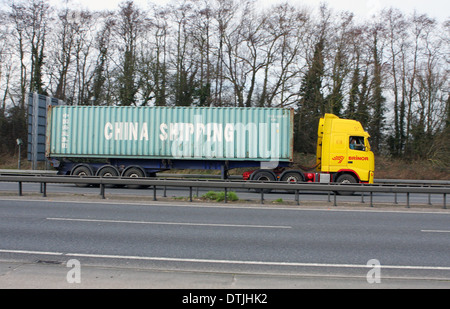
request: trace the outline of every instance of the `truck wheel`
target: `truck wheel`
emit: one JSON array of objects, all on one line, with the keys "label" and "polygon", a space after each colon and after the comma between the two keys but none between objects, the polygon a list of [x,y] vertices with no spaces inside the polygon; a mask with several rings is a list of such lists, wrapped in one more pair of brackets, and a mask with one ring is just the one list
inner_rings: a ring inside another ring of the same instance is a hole
[{"label": "truck wheel", "polygon": [[[100,168],[101,169],[97,172],[97,176],[102,177],[115,177],[119,176],[119,172],[115,167],[111,166],[104,166]],[[107,185],[107,187],[114,187],[114,185]]]},{"label": "truck wheel", "polygon": [[[342,174],[337,178],[336,183],[341,184],[353,184],[357,183],[355,177],[349,174]],[[352,191],[337,191],[338,194],[341,195],[349,196],[354,194],[354,192]]]},{"label": "truck wheel", "polygon": [[[273,174],[267,171],[258,171],[260,172],[256,172],[252,179],[253,180],[261,182],[271,182],[276,181],[276,180]],[[269,193],[273,190],[271,189],[255,189],[255,191],[260,193],[262,191],[265,193]]]},{"label": "truck wheel", "polygon": [[[87,177],[92,176],[92,172],[91,171],[87,166],[83,165],[76,167],[71,174],[71,175],[81,177]],[[91,185],[87,184],[77,183],[76,186],[79,187],[88,187]]]},{"label": "truck wheel", "polygon": [[[133,167],[128,169],[123,173],[123,177],[126,178],[141,178],[145,177],[145,175],[143,171],[139,168],[135,167]],[[131,185],[127,185],[128,188],[132,189],[136,189],[145,188],[149,186]]]},{"label": "truck wheel", "polygon": [[[281,177],[281,181],[283,182],[294,183],[299,183],[304,182],[303,178],[299,173],[293,172],[287,172]],[[295,193],[295,190],[287,190],[288,193]]]}]

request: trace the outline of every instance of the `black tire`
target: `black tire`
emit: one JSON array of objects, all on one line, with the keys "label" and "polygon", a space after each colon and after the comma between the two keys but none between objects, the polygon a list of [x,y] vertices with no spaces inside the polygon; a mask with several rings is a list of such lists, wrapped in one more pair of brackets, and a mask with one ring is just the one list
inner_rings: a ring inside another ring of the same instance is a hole
[{"label": "black tire", "polygon": [[[296,172],[287,172],[281,177],[281,181],[283,182],[294,183],[300,183],[304,182],[302,175]],[[288,193],[295,193],[295,190],[287,190]]]},{"label": "black tire", "polygon": [[[349,174],[342,174],[337,178],[336,183],[341,184],[353,184],[357,183],[355,177]],[[354,194],[354,191],[337,191],[337,192],[339,195],[350,196]]]},{"label": "black tire", "polygon": [[[91,168],[90,170],[89,167],[83,165],[77,167],[72,171],[71,175],[81,177],[87,177],[92,176]],[[79,187],[88,187],[91,185],[87,184],[77,183],[76,186]]]},{"label": "black tire", "polygon": [[[97,172],[97,176],[102,177],[117,177],[119,176],[119,172],[115,167],[111,166],[104,166],[100,168],[101,169]],[[106,187],[115,187],[115,185],[106,185]]]},{"label": "black tire", "polygon": [[[252,178],[253,181],[266,182],[272,182],[276,181],[275,177],[271,172],[265,171],[259,171],[255,173]],[[269,193],[273,190],[271,189],[255,189],[255,191],[260,193],[262,191],[265,193]]]},{"label": "black tire", "polygon": [[[139,168],[135,167],[131,167],[124,172],[122,176],[125,178],[141,178],[145,177],[145,173]],[[147,188],[149,186],[133,185],[127,185],[128,188],[133,189]]]}]

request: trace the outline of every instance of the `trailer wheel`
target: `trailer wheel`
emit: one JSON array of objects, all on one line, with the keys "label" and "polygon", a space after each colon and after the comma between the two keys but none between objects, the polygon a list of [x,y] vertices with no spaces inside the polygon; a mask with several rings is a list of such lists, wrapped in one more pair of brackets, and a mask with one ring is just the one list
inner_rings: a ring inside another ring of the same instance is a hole
[{"label": "trailer wheel", "polygon": [[[132,167],[125,170],[122,176],[125,178],[141,178],[145,177],[145,172],[144,174],[143,170],[137,167]],[[149,186],[133,185],[127,185],[128,188],[132,189],[136,189],[145,188]]]},{"label": "trailer wheel", "polygon": [[[71,175],[81,177],[87,177],[92,176],[92,172],[88,166],[84,165],[81,165],[77,167],[72,171]],[[91,185],[87,184],[77,183],[76,186],[79,187],[88,187]]]},{"label": "trailer wheel", "polygon": [[[353,184],[357,183],[355,177],[349,174],[342,174],[337,178],[336,183],[341,184]],[[341,195],[349,196],[354,194],[354,192],[352,191],[337,191],[338,194]]]},{"label": "trailer wheel", "polygon": [[[282,182],[293,183],[299,183],[304,182],[302,175],[296,172],[286,172],[283,176],[282,174],[281,180]],[[288,193],[295,193],[295,190],[287,190]]]},{"label": "trailer wheel", "polygon": [[[119,172],[114,166],[106,165],[102,167],[101,167],[99,171],[97,172],[97,176],[102,177],[115,177],[119,176]],[[113,185],[107,185],[107,187],[116,187]]]},{"label": "trailer wheel", "polygon": [[[258,181],[261,182],[271,182],[276,181],[275,177],[271,172],[265,171],[258,171],[253,175],[252,180]],[[271,189],[255,189],[255,191],[260,193],[262,191],[265,193],[269,193],[273,190]]]}]

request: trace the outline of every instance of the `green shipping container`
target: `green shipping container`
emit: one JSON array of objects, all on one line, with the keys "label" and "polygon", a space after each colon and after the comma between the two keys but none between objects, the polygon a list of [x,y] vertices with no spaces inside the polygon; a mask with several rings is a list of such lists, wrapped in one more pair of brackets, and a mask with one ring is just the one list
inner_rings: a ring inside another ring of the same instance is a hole
[{"label": "green shipping container", "polygon": [[109,107],[87,106],[57,106],[49,108],[47,123],[47,157],[60,158],[135,158],[142,159],[227,160],[278,161],[293,162],[293,110],[277,108],[212,108],[190,107]]}]

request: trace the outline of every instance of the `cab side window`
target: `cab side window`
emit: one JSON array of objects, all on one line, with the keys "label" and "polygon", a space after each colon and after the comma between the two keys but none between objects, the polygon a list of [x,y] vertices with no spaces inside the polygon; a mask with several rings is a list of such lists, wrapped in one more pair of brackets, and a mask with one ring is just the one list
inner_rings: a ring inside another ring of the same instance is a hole
[{"label": "cab side window", "polygon": [[365,137],[357,136],[350,136],[349,141],[349,147],[350,149],[355,150],[365,151],[364,138]]}]

